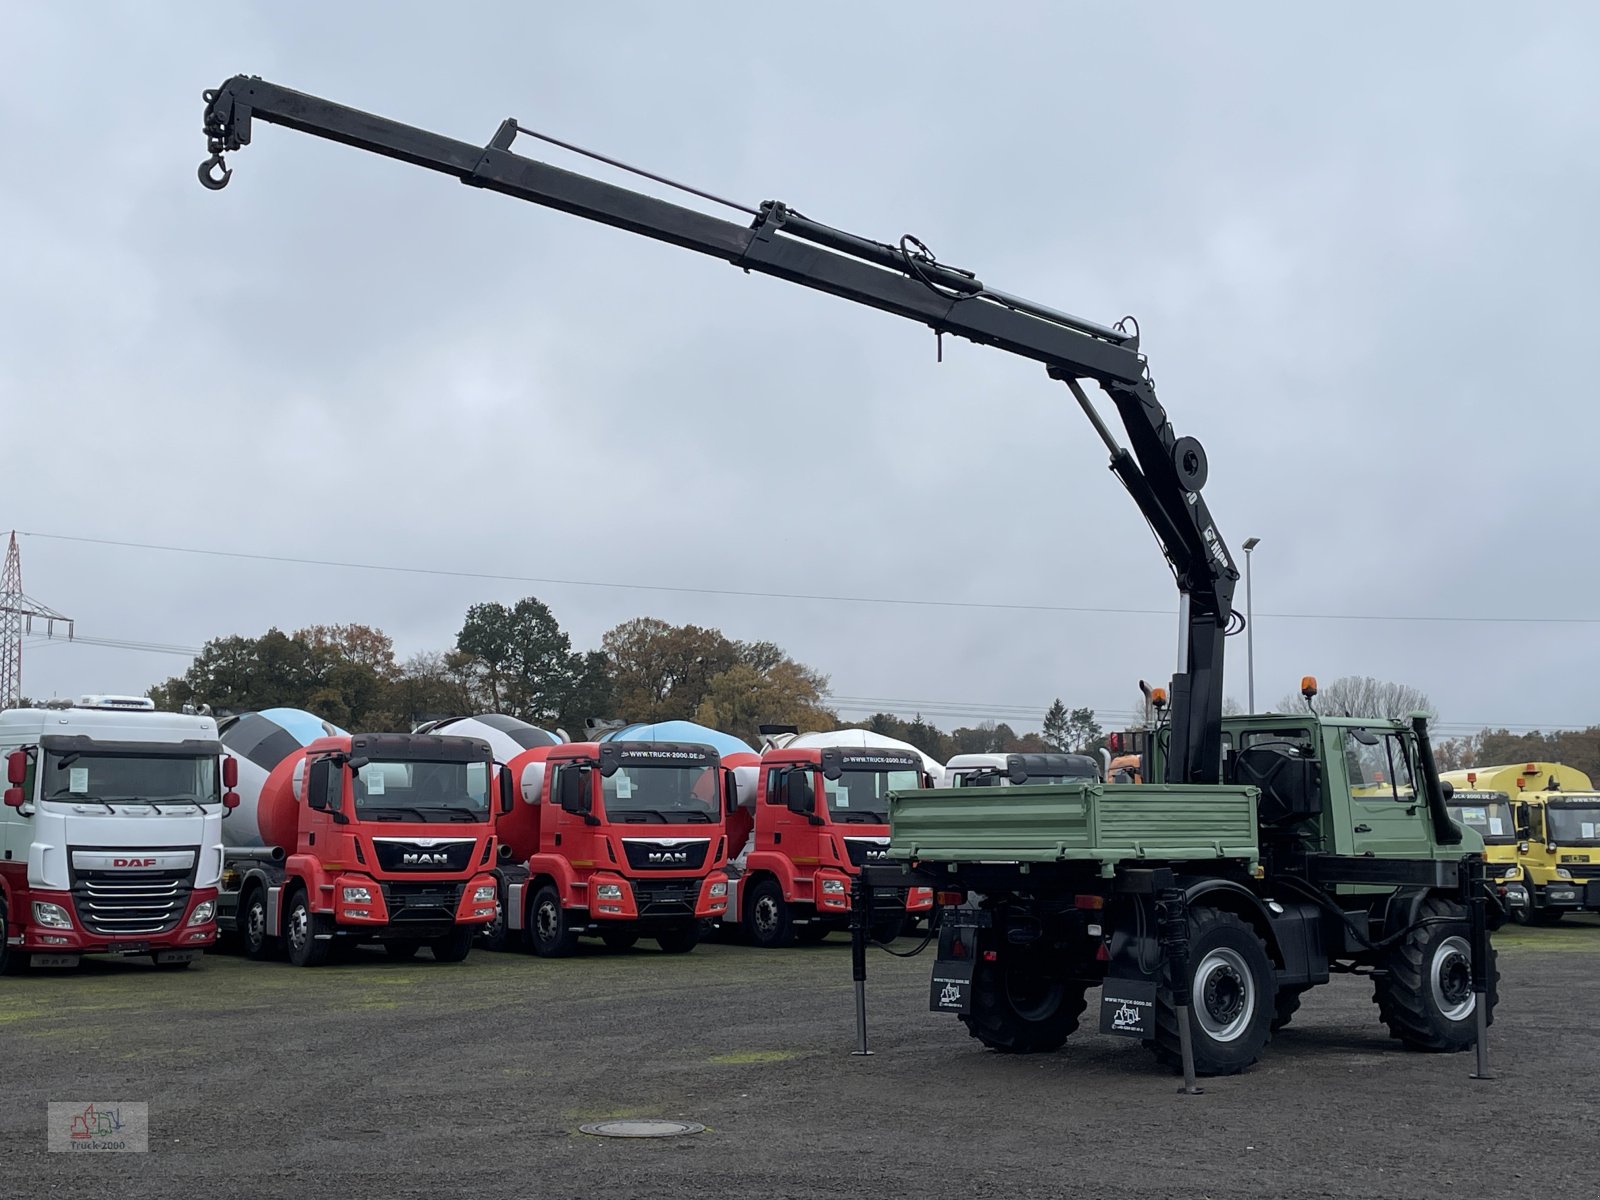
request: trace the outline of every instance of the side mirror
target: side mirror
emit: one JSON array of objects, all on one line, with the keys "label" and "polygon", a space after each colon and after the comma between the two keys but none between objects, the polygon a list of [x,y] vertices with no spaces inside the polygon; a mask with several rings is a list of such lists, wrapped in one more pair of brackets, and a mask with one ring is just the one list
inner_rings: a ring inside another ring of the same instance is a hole
[{"label": "side mirror", "polygon": [[228,791],[223,794],[222,801],[224,810],[223,815],[225,817],[233,810],[239,807],[241,799],[238,793],[234,791]]},{"label": "side mirror", "polygon": [[1441,786],[1444,800],[1447,805],[1452,800],[1455,790],[1453,784],[1448,781],[1442,781]]},{"label": "side mirror", "polygon": [[5,806],[20,809],[26,800],[22,788],[14,786],[5,789],[3,796]]},{"label": "side mirror", "polygon": [[10,787],[17,788],[25,783],[28,764],[28,756],[25,750],[17,750],[10,753],[7,757],[7,782]]},{"label": "side mirror", "polygon": [[354,756],[347,759],[345,765],[355,774],[370,764],[370,758],[364,755]]},{"label": "side mirror", "polygon": [[498,774],[499,787],[500,813],[505,814],[512,812],[514,808],[516,793],[516,787],[508,767],[502,766]]},{"label": "side mirror", "polygon": [[1026,784],[1028,780],[1028,775],[1026,769],[1019,764],[1009,767],[1006,776],[1009,783],[1014,786],[1021,786]]},{"label": "side mirror", "polygon": [[591,811],[592,803],[590,792],[590,774],[588,769],[567,767],[561,770],[558,785],[558,799],[562,810],[575,815],[586,815]]},{"label": "side mirror", "polygon": [[230,755],[224,755],[221,768],[222,780],[225,789],[231,791],[238,786],[238,760]]},{"label": "side mirror", "polygon": [[338,776],[333,773],[333,762],[328,759],[321,759],[311,764],[306,776],[306,803],[309,808],[318,811],[330,811],[329,792],[330,776],[337,786]]},{"label": "side mirror", "polygon": [[786,806],[790,811],[800,815],[815,816],[816,796],[811,782],[809,769],[790,770],[786,784]]}]

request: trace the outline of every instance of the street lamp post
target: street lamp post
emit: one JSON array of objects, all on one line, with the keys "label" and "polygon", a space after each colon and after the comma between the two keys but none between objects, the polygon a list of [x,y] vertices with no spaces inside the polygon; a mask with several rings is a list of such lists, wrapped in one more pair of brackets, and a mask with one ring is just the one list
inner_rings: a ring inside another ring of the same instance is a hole
[{"label": "street lamp post", "polygon": [[1248,711],[1253,715],[1256,711],[1254,696],[1253,618],[1253,603],[1251,565],[1252,552],[1260,542],[1261,538],[1251,537],[1244,541],[1243,548],[1245,554],[1247,603],[1246,622],[1247,644],[1248,706]]}]

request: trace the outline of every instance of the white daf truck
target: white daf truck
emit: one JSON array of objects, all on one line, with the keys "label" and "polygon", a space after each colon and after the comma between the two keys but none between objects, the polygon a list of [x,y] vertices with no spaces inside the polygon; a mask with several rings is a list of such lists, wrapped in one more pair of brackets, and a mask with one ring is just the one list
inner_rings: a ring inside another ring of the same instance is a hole
[{"label": "white daf truck", "polygon": [[150,957],[159,968],[184,969],[216,941],[215,908],[222,858],[221,822],[226,809],[237,804],[232,768],[224,767],[216,723],[210,716],[157,712],[152,701],[141,697],[85,696],[75,703],[0,711],[0,758],[7,774],[0,812],[0,972],[39,967],[73,967],[86,953]]}]

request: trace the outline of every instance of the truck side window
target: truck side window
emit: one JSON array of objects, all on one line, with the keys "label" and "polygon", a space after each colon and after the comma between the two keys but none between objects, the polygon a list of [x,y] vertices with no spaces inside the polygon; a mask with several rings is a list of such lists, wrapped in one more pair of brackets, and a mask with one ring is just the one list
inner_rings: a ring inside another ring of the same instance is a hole
[{"label": "truck side window", "polygon": [[1411,804],[1416,802],[1417,792],[1408,748],[1393,731],[1377,729],[1346,729],[1344,733],[1344,751],[1351,799],[1365,801],[1388,800]]},{"label": "truck side window", "polygon": [[765,801],[766,805],[783,806],[785,802],[782,785],[786,772],[781,769],[773,769],[768,772],[766,780]]}]

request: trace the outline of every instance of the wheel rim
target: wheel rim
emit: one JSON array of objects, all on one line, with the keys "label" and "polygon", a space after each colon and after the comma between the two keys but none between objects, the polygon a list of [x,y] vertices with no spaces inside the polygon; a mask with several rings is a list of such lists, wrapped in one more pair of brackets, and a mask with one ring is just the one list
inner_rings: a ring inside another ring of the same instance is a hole
[{"label": "wheel rim", "polygon": [[495,941],[500,939],[504,931],[504,914],[502,904],[497,900],[495,908],[495,915],[491,921],[484,929],[484,935],[487,940]]},{"label": "wheel rim", "polygon": [[1007,972],[1004,987],[1007,1000],[1016,1015],[1024,1020],[1037,1021],[1050,1017],[1059,1009],[1065,986],[1059,981],[1047,980],[1038,976],[1021,975],[1015,972]]},{"label": "wheel rim", "polygon": [[541,940],[548,943],[556,940],[559,934],[560,916],[559,909],[553,902],[545,901],[538,906],[536,917],[536,927],[537,933]]},{"label": "wheel rim", "polygon": [[298,906],[291,912],[289,924],[289,939],[292,948],[298,951],[304,948],[308,939],[309,916],[305,908]]},{"label": "wheel rim", "polygon": [[1244,1035],[1256,1014],[1258,1001],[1254,977],[1242,955],[1232,948],[1220,947],[1206,954],[1195,971],[1193,989],[1197,1001],[1196,1012],[1200,1025],[1210,1039],[1217,1042],[1230,1042]]},{"label": "wheel rim", "polygon": [[252,902],[247,912],[245,932],[247,945],[252,948],[258,948],[264,943],[266,925],[264,904],[258,900]]},{"label": "wheel rim", "polygon": [[1460,1021],[1474,1011],[1475,997],[1472,991],[1470,947],[1463,937],[1451,936],[1439,944],[1434,953],[1430,970],[1430,986],[1433,1000],[1441,1015],[1451,1021]]},{"label": "wheel rim", "polygon": [[757,932],[764,936],[770,936],[777,930],[779,923],[779,915],[777,903],[769,896],[759,897],[753,906],[754,922]]}]

